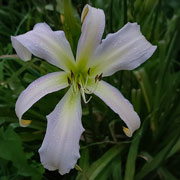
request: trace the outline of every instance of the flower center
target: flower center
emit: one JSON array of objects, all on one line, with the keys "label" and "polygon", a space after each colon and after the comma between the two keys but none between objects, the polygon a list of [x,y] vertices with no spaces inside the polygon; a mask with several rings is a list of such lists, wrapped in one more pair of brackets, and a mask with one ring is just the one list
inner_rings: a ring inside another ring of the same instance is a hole
[{"label": "flower center", "polygon": [[85,94],[92,94],[96,90],[98,83],[102,78],[102,72],[99,76],[98,74],[95,76],[91,76],[91,71],[90,67],[87,71],[83,72],[73,72],[72,69],[70,73],[67,77],[68,84],[73,87],[73,93],[76,94],[80,92],[82,96],[85,103],[87,103],[91,100],[92,96],[87,100],[86,99]]}]

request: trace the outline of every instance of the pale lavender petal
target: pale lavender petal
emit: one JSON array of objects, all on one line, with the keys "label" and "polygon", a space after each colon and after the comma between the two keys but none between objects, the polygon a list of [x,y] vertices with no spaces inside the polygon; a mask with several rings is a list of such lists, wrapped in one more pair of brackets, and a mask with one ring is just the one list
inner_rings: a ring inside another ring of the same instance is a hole
[{"label": "pale lavender petal", "polygon": [[46,95],[53,92],[57,91],[64,88],[68,86],[67,78],[67,74],[64,72],[53,72],[55,73],[50,73],[46,75],[41,77],[30,84],[19,96],[15,106],[15,110],[16,114],[18,117],[22,126],[24,126],[24,123],[21,123],[21,119],[23,114],[35,103],[41,98]]},{"label": "pale lavender petal", "polygon": [[79,143],[80,137],[84,129],[81,122],[82,111],[81,107],[80,94],[74,94],[71,88],[69,90],[59,103],[56,106],[52,113],[50,113],[47,117],[48,122],[47,127],[46,134],[42,145],[39,150],[41,162],[46,169],[51,170],[56,170],[58,169],[60,174],[64,174],[69,172],[76,164],[77,160],[80,156],[79,151]]},{"label": "pale lavender petal", "polygon": [[101,98],[114,112],[116,112],[125,123],[127,125],[128,129],[126,127],[124,130],[127,136],[131,137],[134,131],[138,129],[140,126],[140,119],[137,113],[135,112],[133,107],[129,101],[123,97],[119,90],[107,83],[103,81],[100,81],[94,94]]},{"label": "pale lavender petal", "polygon": [[144,37],[140,31],[140,26],[135,23],[127,23],[124,27],[117,32],[112,34],[110,34],[105,38],[97,49],[89,64],[90,68],[92,66],[94,70],[95,73],[99,73],[103,72],[103,76],[108,76],[120,70],[130,70],[134,69],[139,66],[152,56],[157,47],[148,42],[145,37]]},{"label": "pale lavender petal", "polygon": [[17,53],[20,58],[26,61],[31,59],[31,54],[32,54],[40,58],[44,59],[50,63],[64,70],[68,71],[74,67],[75,61],[72,53],[71,48],[67,40],[63,31],[52,31],[50,27],[45,23],[39,23],[34,26],[33,30],[30,31],[22,35],[15,36],[11,36],[11,38],[12,44]]},{"label": "pale lavender petal", "polygon": [[81,31],[82,31],[78,44],[77,51],[77,55],[76,59],[78,63],[79,66],[85,66],[92,55],[95,49],[96,49],[100,42],[104,31],[105,23],[105,16],[103,10],[94,8],[88,5],[86,5],[83,10],[81,17],[82,24],[82,28]]}]

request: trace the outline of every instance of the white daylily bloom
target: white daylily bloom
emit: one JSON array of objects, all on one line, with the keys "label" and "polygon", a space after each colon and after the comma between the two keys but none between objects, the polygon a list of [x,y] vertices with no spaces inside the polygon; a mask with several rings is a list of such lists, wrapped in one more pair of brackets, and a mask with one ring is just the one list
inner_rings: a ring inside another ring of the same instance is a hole
[{"label": "white daylily bloom", "polygon": [[44,167],[50,170],[59,170],[60,174],[68,173],[75,165],[79,156],[79,142],[81,134],[84,130],[82,126],[81,119],[82,113],[80,95],[87,104],[85,94],[94,94],[101,98],[112,110],[117,113],[127,126],[124,131],[128,137],[132,136],[133,132],[140,127],[140,120],[129,101],[124,98],[120,92],[109,84],[101,80],[103,76],[111,75],[117,71],[122,70],[130,70],[136,68],[149,58],[154,52],[157,46],[152,46],[141,33],[139,26],[135,23],[127,23],[122,29],[115,33],[109,35],[101,42],[102,37],[105,25],[105,16],[102,10],[86,5],[83,10],[81,19],[82,23],[82,33],[78,43],[76,62],[73,56],[69,43],[66,39],[63,31],[52,31],[50,27],[44,23],[40,23],[36,24],[33,30],[19,36],[11,37],[12,44],[19,57],[25,61],[30,60],[32,54],[47,61],[63,70],[63,71],[48,74],[40,78],[32,83],[22,92],[17,101],[15,110],[22,126],[26,126],[28,122],[22,119],[22,115],[35,103],[42,97],[47,94],[71,86],[66,94],[57,105],[52,113],[47,116],[48,123],[45,137],[42,145],[39,150],[41,161]]}]

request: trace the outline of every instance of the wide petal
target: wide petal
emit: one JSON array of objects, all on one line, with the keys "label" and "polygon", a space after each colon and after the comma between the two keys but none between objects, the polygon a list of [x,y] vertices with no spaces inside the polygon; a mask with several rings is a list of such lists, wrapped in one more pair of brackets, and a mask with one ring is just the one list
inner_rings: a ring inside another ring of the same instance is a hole
[{"label": "wide petal", "polygon": [[94,73],[102,73],[103,71],[103,76],[107,76],[111,75],[117,71],[122,70],[130,70],[134,69],[140,65],[144,62],[150,57],[151,57],[155,50],[156,50],[156,46],[154,46],[150,43],[145,38],[140,31],[140,26],[135,23],[127,23],[122,29],[115,33],[111,34],[110,34],[105,38],[97,49],[91,61],[89,61],[89,65],[93,70],[94,68]]},{"label": "wide petal", "polygon": [[137,113],[135,112],[133,107],[129,101],[123,97],[123,95],[114,87],[107,83],[103,81],[100,81],[94,94],[101,98],[114,112],[116,112],[125,123],[127,125],[128,129],[127,128],[123,128],[123,129],[127,136],[131,137],[134,131],[137,130],[140,126],[140,119]]},{"label": "wide petal", "polygon": [[105,16],[103,10],[94,8],[88,5],[86,5],[83,10],[81,17],[82,24],[82,28],[81,30],[82,32],[78,43],[76,59],[79,67],[83,67],[85,66],[92,55],[95,49],[96,49],[100,42],[104,31],[105,23]]},{"label": "wide petal", "polygon": [[50,63],[66,71],[73,68],[75,63],[75,61],[69,44],[67,40],[63,31],[52,31],[50,27],[45,23],[39,23],[34,26],[33,30],[30,31],[22,35],[16,36],[11,36],[11,38],[12,44],[17,53],[19,57],[25,61],[27,61],[31,59],[31,54],[32,54],[40,58],[44,59]]},{"label": "wide petal", "polygon": [[52,113],[50,113],[47,117],[48,122],[47,127],[46,134],[42,145],[39,150],[41,162],[46,169],[51,170],[56,170],[58,169],[60,174],[64,174],[69,172],[76,164],[77,160],[80,156],[79,151],[79,143],[80,137],[84,129],[82,126],[81,122],[82,108],[81,110],[80,94],[74,94],[71,88],[57,105]]},{"label": "wide petal", "polygon": [[67,78],[67,73],[63,72],[53,72],[55,73],[50,73],[46,75],[41,77],[30,84],[19,96],[15,106],[15,111],[20,121],[20,125],[22,126],[26,126],[26,122],[23,120],[21,120],[23,114],[35,103],[41,98],[49,93],[55,92],[68,86]]}]

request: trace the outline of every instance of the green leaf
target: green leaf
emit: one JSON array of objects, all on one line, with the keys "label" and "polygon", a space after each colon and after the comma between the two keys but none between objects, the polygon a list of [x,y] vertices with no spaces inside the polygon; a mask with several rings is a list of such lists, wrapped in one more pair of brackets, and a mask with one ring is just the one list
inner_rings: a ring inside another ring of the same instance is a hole
[{"label": "green leaf", "polygon": [[81,157],[79,163],[80,167],[84,170],[87,170],[89,167],[89,157],[90,159],[89,154],[89,150],[87,149],[83,149],[81,152]]},{"label": "green leaf", "polygon": [[77,44],[80,34],[80,21],[79,23],[75,17],[76,12],[77,13],[73,8],[71,4],[71,1],[69,0],[64,0],[64,21],[63,28],[65,32],[67,38],[70,43],[73,53],[75,54],[77,46]]},{"label": "green leaf", "polygon": [[[101,173],[106,172],[107,167],[115,157],[123,151],[124,147],[124,145],[120,145],[122,146],[115,146],[113,147],[104,154],[103,156],[93,163],[85,173],[89,180],[93,180],[97,179],[98,180],[98,177]],[[84,177],[83,176],[79,176],[76,180],[84,180]]]},{"label": "green leaf", "polygon": [[136,165],[136,161],[138,149],[140,140],[142,135],[143,127],[136,133],[136,135],[134,137],[130,147],[127,159],[125,171],[125,175],[124,180],[134,180],[134,177]]},{"label": "green leaf", "polygon": [[148,78],[148,76],[144,68],[141,68],[141,69],[134,71],[134,73],[141,87],[144,97],[148,111],[151,112],[153,95],[152,96],[152,91],[151,84]]},{"label": "green leaf", "polygon": [[145,164],[142,168],[137,174],[135,177],[135,180],[140,180],[142,179],[152,171],[160,166],[160,165],[165,158],[168,153],[171,149],[173,145],[176,141],[177,140],[177,136],[175,136],[162,150],[158,153],[157,154],[154,158]]},{"label": "green leaf", "polygon": [[1,82],[4,78],[2,77],[4,76],[3,73],[3,62],[0,62],[0,85],[2,82]]},{"label": "green leaf", "polygon": [[115,180],[123,180],[122,173],[122,167],[123,169],[122,164],[121,157],[117,156],[117,158],[115,158],[111,164],[112,179]]},{"label": "green leaf", "polygon": [[167,157],[168,158],[175,154],[176,152],[180,150],[180,138],[179,138],[172,148]]},{"label": "green leaf", "polygon": [[159,168],[158,172],[162,175],[160,176],[163,176],[164,180],[178,180],[174,175],[165,168]]},{"label": "green leaf", "polygon": [[131,95],[132,99],[131,97],[132,100],[131,101],[136,112],[139,113],[140,113],[141,107],[142,97],[142,93],[141,89],[132,89],[131,91]]},{"label": "green leaf", "polygon": [[22,144],[20,139],[18,135],[14,132],[12,128],[8,128],[5,132],[2,127],[0,130],[0,149],[1,149],[0,153],[0,157],[3,158],[7,160],[11,160],[14,164],[14,165],[20,169],[23,169],[23,167],[26,163],[26,161],[22,147]]},{"label": "green leaf", "polygon": [[12,162],[15,168],[16,167],[18,169],[17,174],[24,176],[31,176],[33,180],[34,179],[37,179],[41,177],[43,172],[42,173],[42,169],[39,165],[38,168],[39,169],[35,169],[38,167],[33,167],[33,165],[30,166],[27,161],[26,156],[24,152],[22,147],[22,143],[20,138],[14,131],[11,127],[8,127],[8,128],[5,132],[3,128],[0,129],[0,158],[2,158],[4,159]]}]

